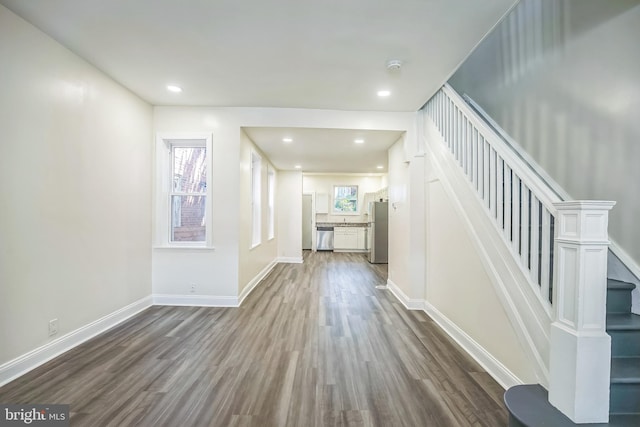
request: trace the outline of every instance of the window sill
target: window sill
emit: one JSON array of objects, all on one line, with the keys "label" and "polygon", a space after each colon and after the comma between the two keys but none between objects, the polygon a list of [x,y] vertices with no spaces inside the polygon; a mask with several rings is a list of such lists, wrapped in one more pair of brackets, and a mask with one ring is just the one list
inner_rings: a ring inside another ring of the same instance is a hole
[{"label": "window sill", "polygon": [[251,250],[252,250],[260,246],[261,246],[261,242],[256,244],[250,245],[252,246],[248,249]]}]

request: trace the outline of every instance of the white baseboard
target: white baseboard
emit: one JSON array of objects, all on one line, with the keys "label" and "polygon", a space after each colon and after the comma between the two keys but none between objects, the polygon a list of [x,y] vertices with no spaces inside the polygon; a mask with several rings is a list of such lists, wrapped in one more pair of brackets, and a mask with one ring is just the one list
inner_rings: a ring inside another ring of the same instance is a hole
[{"label": "white baseboard", "polygon": [[418,299],[412,299],[407,296],[394,282],[389,279],[387,281],[387,287],[402,304],[409,310],[424,310],[424,300]]},{"label": "white baseboard", "polygon": [[5,384],[32,370],[67,351],[117,325],[149,307],[152,305],[152,296],[147,296],[99,319],[73,331],[6,363],[0,365],[0,386]]},{"label": "white baseboard", "polygon": [[502,386],[505,390],[513,386],[523,384],[521,380],[510,371],[499,361],[478,343],[428,302],[424,301],[424,311],[455,341],[477,362]]},{"label": "white baseboard", "polygon": [[266,277],[277,264],[275,260],[270,263],[254,277],[242,291],[239,296],[239,302],[238,306],[241,305],[244,300],[259,283]]},{"label": "white baseboard", "polygon": [[494,358],[491,354],[472,338],[429,303],[424,300],[418,299],[410,299],[393,281],[387,280],[387,287],[398,300],[409,310],[422,310],[437,324],[477,362],[505,389],[507,389],[515,385],[523,384],[523,382],[504,366],[501,362]]},{"label": "white baseboard", "polygon": [[276,262],[281,263],[303,263],[303,257],[281,257],[277,258]]},{"label": "white baseboard", "polygon": [[192,295],[154,294],[153,297],[153,305],[180,306],[191,306],[214,307],[239,307],[239,301],[237,297],[229,296]]}]

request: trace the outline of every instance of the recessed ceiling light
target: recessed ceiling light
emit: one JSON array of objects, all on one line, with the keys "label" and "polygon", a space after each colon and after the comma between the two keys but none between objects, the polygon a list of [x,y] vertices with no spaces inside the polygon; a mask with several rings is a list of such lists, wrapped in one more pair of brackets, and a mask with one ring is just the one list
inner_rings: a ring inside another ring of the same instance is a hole
[{"label": "recessed ceiling light", "polygon": [[386,97],[390,96],[391,92],[388,90],[381,90],[377,92],[377,95],[380,97]]},{"label": "recessed ceiling light", "polygon": [[182,92],[182,88],[178,86],[172,85],[167,85],[167,90],[171,92],[178,93]]},{"label": "recessed ceiling light", "polygon": [[378,164],[377,169],[384,169],[384,166],[380,165],[379,166]]},{"label": "recessed ceiling light", "polygon": [[282,139],[283,142],[288,143],[292,142],[294,140],[291,138],[286,137]]},{"label": "recessed ceiling light", "polygon": [[359,144],[363,144],[365,142],[364,139],[356,139],[355,138],[354,143]]},{"label": "recessed ceiling light", "polygon": [[295,169],[301,169],[301,165],[295,165],[295,167],[294,165]]}]

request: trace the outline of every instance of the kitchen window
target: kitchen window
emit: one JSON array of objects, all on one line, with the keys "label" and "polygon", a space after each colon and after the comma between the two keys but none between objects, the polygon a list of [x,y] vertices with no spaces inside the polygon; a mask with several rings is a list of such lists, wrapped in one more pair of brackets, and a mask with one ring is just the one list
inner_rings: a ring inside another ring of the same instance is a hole
[{"label": "kitchen window", "polygon": [[358,185],[343,186],[334,186],[333,214],[356,214],[358,211]]},{"label": "kitchen window", "polygon": [[156,186],[157,190],[156,203],[156,230],[155,241],[157,247],[211,247],[210,225],[211,211],[210,189],[211,173],[211,136],[206,134],[190,135],[159,135],[157,147]]}]

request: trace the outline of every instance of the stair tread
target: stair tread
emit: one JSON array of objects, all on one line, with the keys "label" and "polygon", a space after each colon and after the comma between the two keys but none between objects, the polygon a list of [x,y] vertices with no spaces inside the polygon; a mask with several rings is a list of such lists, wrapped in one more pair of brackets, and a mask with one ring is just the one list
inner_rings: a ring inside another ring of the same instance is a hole
[{"label": "stair tread", "polygon": [[626,384],[636,383],[640,384],[640,357],[613,357],[611,365],[611,383]]},{"label": "stair tread", "polygon": [[610,417],[608,427],[635,427],[640,426],[640,413],[636,414],[611,414]]},{"label": "stair tread", "polygon": [[614,279],[607,279],[607,288],[609,289],[622,290],[631,290],[635,289],[636,285],[632,283],[626,282],[620,280]]},{"label": "stair tread", "polygon": [[630,313],[608,313],[606,320],[606,330],[640,330],[640,316]]}]

